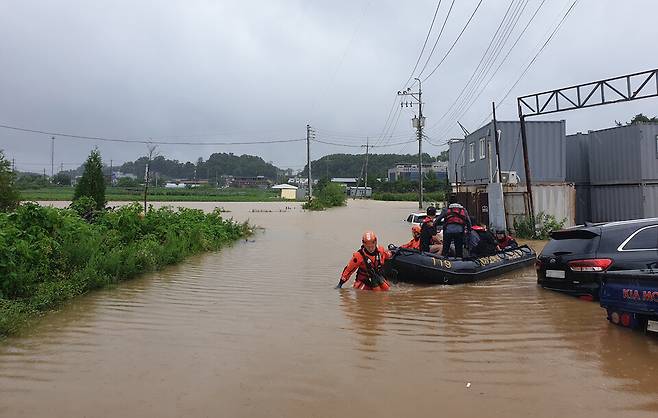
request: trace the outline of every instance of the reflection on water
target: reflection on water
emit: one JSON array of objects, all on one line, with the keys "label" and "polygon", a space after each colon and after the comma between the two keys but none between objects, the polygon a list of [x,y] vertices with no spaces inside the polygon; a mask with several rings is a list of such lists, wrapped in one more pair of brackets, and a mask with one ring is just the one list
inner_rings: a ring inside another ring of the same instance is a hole
[{"label": "reflection on water", "polygon": [[[345,208],[319,213],[304,213],[299,209],[278,211],[291,204],[221,203],[237,220],[249,220],[266,228],[253,241],[243,241],[216,253],[198,256],[154,274],[80,298],[47,317],[23,335],[0,344],[0,416],[18,417],[51,416],[287,416],[393,416],[507,417],[652,416],[658,412],[658,376],[654,364],[658,350],[658,339],[608,325],[601,307],[537,288],[532,267],[487,281],[468,285],[420,287],[398,283],[386,294],[333,288],[344,265],[358,245],[362,230],[375,229],[383,244],[408,242],[409,225],[402,221],[414,208],[413,203],[384,203],[357,201]],[[185,203],[211,210],[213,204]]]}]

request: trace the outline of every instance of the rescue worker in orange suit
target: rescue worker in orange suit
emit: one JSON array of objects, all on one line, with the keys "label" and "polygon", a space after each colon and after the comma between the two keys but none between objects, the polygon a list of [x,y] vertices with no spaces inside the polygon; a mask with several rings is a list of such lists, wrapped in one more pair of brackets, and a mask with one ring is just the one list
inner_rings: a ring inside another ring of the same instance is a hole
[{"label": "rescue worker in orange suit", "polygon": [[447,257],[452,241],[455,245],[455,255],[459,258],[463,258],[463,250],[465,234],[470,234],[471,230],[471,222],[467,211],[461,204],[457,203],[456,196],[451,195],[448,208],[443,209],[438,218],[438,222],[443,222],[443,248],[442,255]]},{"label": "rescue worker in orange suit", "polygon": [[420,225],[413,225],[411,229],[412,233],[412,239],[407,243],[400,246],[402,248],[406,248],[420,250],[420,239],[421,229]]},{"label": "rescue worker in orange suit", "polygon": [[360,249],[354,253],[352,257],[342,273],[338,284],[335,288],[341,288],[355,271],[357,272],[353,287],[359,289],[364,290],[387,291],[390,287],[384,277],[382,268],[386,260],[391,257],[390,253],[382,247],[377,245],[377,238],[374,232],[370,231],[366,231],[362,237],[362,245]]}]

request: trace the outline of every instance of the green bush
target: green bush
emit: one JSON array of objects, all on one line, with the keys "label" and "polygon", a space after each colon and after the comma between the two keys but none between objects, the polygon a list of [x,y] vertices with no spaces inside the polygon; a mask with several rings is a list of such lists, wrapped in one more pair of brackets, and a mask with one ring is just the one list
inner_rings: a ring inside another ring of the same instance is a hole
[{"label": "green bush", "polygon": [[102,210],[105,206],[106,201],[105,196],[105,180],[102,171],[102,162],[100,154],[98,150],[93,150],[84,165],[85,169],[83,174],[76,186],[73,198],[73,201],[85,196],[92,198],[96,204],[95,209]]},{"label": "green bush", "polygon": [[[223,219],[219,210],[208,214],[200,210],[182,208],[176,211],[170,208],[151,209],[145,216],[138,202],[115,210],[94,212],[92,223],[85,221],[74,209],[59,209],[27,203],[19,206],[13,213],[0,213],[0,336],[15,332],[31,315],[56,307],[64,301],[93,289],[131,278],[141,273],[156,270],[199,252],[218,249],[223,245],[250,233],[247,225]],[[86,208],[84,200],[80,199],[76,203]]]},{"label": "green bush", "polygon": [[346,194],[343,186],[335,183],[326,184],[319,192],[317,196],[309,202],[306,202],[303,206],[304,209],[317,211],[318,210],[323,210],[330,207],[344,206],[346,202]]},{"label": "green bush", "polygon": [[563,228],[567,218],[559,221],[552,215],[548,215],[543,212],[539,212],[534,219],[534,229],[532,218],[528,216],[518,218],[514,220],[514,227],[517,237],[528,239],[540,239],[544,240],[549,238],[551,232]]},{"label": "green bush", "polygon": [[5,158],[4,153],[0,149],[0,211],[8,211],[12,210],[18,206],[20,197],[15,184],[15,173],[11,170],[9,161]]}]

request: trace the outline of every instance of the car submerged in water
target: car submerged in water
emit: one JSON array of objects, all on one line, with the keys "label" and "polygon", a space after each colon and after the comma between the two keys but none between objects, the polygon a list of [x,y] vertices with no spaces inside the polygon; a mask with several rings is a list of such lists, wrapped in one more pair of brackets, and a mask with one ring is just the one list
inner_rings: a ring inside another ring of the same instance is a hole
[{"label": "car submerged in water", "polygon": [[412,213],[407,217],[406,221],[412,224],[413,225],[420,225],[427,216],[428,215],[424,212],[420,213]]},{"label": "car submerged in water", "polygon": [[634,220],[583,225],[550,233],[551,239],[541,252],[536,261],[537,283],[545,288],[565,293],[589,300],[599,300],[600,277],[597,273],[608,271],[646,269],[658,260],[658,217]]}]

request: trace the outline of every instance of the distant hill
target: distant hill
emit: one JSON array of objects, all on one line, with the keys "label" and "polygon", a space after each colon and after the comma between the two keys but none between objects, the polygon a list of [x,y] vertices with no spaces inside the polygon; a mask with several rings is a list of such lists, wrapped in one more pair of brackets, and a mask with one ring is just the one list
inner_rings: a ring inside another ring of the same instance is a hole
[{"label": "distant hill", "polygon": [[[170,160],[161,156],[155,157],[151,163],[151,170],[162,176],[174,179],[213,179],[217,176],[227,175],[251,177],[256,176],[262,176],[272,179],[276,179],[278,170],[274,165],[267,163],[260,157],[245,154],[238,156],[231,153],[214,153],[205,161],[200,157],[196,163],[188,162],[184,163],[177,160]],[[144,175],[147,157],[142,157],[133,162],[127,162],[115,169],[125,173],[130,173],[140,176]]]},{"label": "distant hill", "polygon": [[[355,155],[351,154],[331,154],[311,162],[312,174],[314,178],[351,177],[359,177],[362,173],[362,168],[364,164],[365,158],[364,154]],[[408,154],[370,154],[368,158],[368,177],[373,178],[382,178],[387,177],[387,170],[399,163],[418,163],[418,155]],[[423,163],[430,163],[436,161],[436,158],[432,157],[428,154],[423,154]],[[301,174],[306,175],[307,171],[306,166]]]}]

